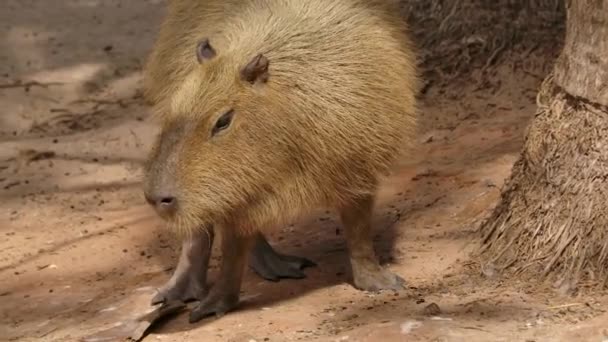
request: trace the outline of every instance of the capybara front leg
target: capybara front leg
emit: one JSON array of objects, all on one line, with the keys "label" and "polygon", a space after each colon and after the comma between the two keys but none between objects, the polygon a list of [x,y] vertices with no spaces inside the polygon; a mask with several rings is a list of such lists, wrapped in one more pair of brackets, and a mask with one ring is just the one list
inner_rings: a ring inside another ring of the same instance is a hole
[{"label": "capybara front leg", "polygon": [[239,236],[231,229],[224,229],[222,236],[222,258],[221,267],[218,278],[211,288],[208,295],[192,311],[189,319],[190,323],[197,322],[203,318],[215,314],[218,318],[236,307],[239,301],[239,297],[243,276],[253,240],[253,237],[247,237]]}]

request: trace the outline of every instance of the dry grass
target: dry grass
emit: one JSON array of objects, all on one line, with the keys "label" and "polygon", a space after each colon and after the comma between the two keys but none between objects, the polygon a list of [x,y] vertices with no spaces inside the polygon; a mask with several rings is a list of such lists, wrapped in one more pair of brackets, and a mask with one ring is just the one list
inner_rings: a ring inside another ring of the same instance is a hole
[{"label": "dry grass", "polygon": [[421,51],[420,55],[421,65],[428,80],[448,82],[471,73],[474,70],[484,70],[498,61],[502,55],[517,48],[529,50],[541,45],[552,44],[563,34],[565,19],[563,0],[506,0],[496,1],[474,0],[437,0],[433,1],[423,0],[402,0],[403,11],[409,23],[416,42]]}]

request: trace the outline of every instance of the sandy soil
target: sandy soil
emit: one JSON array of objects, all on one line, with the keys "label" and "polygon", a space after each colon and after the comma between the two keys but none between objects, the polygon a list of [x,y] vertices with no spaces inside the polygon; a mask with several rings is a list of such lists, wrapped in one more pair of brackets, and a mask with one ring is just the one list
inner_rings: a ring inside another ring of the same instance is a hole
[{"label": "sandy soil", "polygon": [[[176,261],[179,245],[145,204],[140,190],[141,164],[156,130],[141,99],[140,68],[153,40],[165,6],[160,0],[55,0],[3,0],[0,19],[0,241],[0,341],[72,341],[109,326],[131,310],[133,300],[149,300],[147,290],[167,280]],[[608,341],[608,297],[603,293],[567,296],[549,286],[507,281],[491,270],[480,272],[477,261],[470,256],[477,246],[476,228],[498,199],[500,189],[521,147],[527,123],[534,113],[536,87],[549,69],[554,46],[540,47],[524,53],[513,51],[484,73],[476,72],[465,79],[430,87],[422,99],[421,149],[417,157],[405,161],[382,188],[376,218],[378,252],[389,267],[406,278],[410,287],[402,293],[369,294],[353,290],[340,226],[333,212],[319,212],[269,237],[282,252],[308,256],[320,265],[306,270],[307,279],[267,283],[248,270],[243,290],[243,303],[238,310],[222,318],[187,324],[187,312],[169,319],[152,331],[144,341],[494,341]]]}]

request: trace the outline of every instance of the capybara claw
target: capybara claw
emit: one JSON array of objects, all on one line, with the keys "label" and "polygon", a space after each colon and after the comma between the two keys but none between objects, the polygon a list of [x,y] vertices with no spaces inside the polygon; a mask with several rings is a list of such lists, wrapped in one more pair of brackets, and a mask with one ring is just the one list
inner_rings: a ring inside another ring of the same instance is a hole
[{"label": "capybara claw", "polygon": [[237,306],[239,301],[238,297],[224,295],[220,294],[208,297],[204,300],[199,303],[191,312],[189,316],[189,323],[195,323],[199,321],[204,318],[214,315],[218,318],[221,317],[233,309]]}]

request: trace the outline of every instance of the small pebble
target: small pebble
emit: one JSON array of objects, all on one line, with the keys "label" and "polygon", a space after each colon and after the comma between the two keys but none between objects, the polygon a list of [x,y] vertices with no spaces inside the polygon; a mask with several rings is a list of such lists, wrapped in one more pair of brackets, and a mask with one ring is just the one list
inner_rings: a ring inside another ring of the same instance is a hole
[{"label": "small pebble", "polygon": [[439,306],[435,303],[431,303],[425,307],[424,310],[424,314],[430,316],[435,316],[441,314],[441,310]]}]

